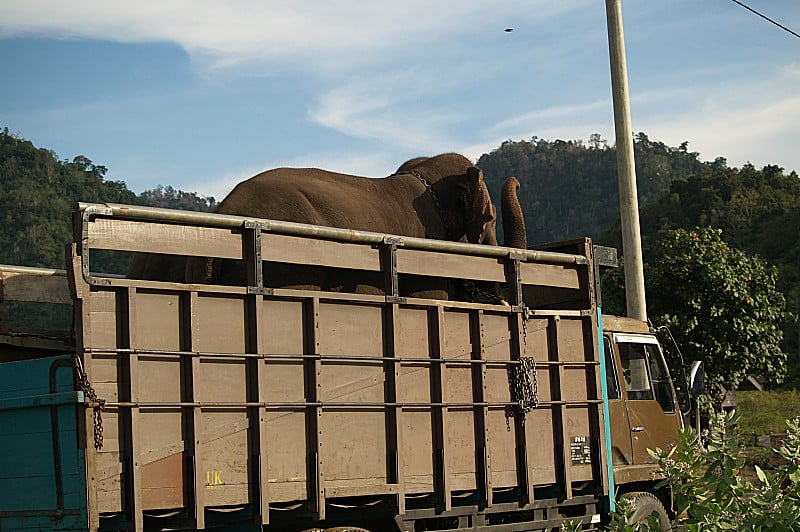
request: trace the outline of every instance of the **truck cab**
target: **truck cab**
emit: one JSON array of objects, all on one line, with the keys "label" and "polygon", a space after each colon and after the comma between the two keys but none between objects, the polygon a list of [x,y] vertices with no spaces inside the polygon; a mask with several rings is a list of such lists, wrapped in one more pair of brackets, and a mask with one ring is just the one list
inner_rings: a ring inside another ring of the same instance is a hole
[{"label": "truck cab", "polygon": [[667,449],[676,444],[678,429],[683,428],[683,421],[674,387],[658,339],[645,322],[629,318],[603,315],[603,338],[611,438],[611,456],[614,478],[619,495],[635,492],[649,492],[656,496],[666,508],[670,507],[668,493],[659,493],[654,487],[654,474],[659,467],[649,454],[648,449]]}]

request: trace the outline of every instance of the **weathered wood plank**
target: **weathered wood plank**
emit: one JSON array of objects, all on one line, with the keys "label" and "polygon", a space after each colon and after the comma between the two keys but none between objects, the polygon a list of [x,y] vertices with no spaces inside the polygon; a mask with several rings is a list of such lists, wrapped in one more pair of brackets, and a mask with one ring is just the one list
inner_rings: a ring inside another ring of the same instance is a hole
[{"label": "weathered wood plank", "polygon": [[421,275],[500,282],[505,281],[505,273],[503,264],[496,258],[488,257],[481,257],[405,249],[400,248],[397,253],[398,273]]},{"label": "weathered wood plank", "polygon": [[369,245],[338,242],[268,233],[264,233],[261,237],[262,247],[262,260],[267,261],[274,261],[292,264],[303,264],[372,271],[381,271],[379,250]]},{"label": "weathered wood plank", "polygon": [[65,272],[61,270],[54,270],[35,268],[0,266],[0,301],[19,301],[62,304],[73,304]]},{"label": "weathered wood plank", "polygon": [[145,223],[118,219],[98,218],[89,224],[89,247],[96,249],[106,249],[124,251],[195,256],[210,256],[228,259],[242,259],[242,236],[229,229],[212,228],[170,224]]},{"label": "weathered wood plank", "polygon": [[581,287],[578,269],[573,265],[557,265],[534,263],[521,263],[520,268],[520,274],[522,283],[528,285],[547,286],[574,289],[578,289]]}]

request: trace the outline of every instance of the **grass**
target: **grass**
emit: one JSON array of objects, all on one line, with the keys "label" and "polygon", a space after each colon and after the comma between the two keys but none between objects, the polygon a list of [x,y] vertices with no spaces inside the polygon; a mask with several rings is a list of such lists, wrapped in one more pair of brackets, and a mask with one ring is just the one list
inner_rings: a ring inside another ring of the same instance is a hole
[{"label": "grass", "polygon": [[787,431],[785,421],[800,416],[800,391],[796,390],[783,391],[779,390],[761,392],[757,391],[741,391],[737,393],[737,411],[741,416],[739,424],[740,434],[746,435],[754,432],[758,435],[765,435],[771,433],[783,433]]}]

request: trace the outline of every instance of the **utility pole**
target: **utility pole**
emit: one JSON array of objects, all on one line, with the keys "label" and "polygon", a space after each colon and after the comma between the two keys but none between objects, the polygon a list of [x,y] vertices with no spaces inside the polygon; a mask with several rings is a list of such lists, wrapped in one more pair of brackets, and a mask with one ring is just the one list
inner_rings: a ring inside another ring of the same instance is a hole
[{"label": "utility pole", "polygon": [[637,191],[632,130],[622,16],[621,0],[606,0],[606,7],[616,139],[619,189],[626,293],[627,313],[629,317],[645,321],[647,319]]}]

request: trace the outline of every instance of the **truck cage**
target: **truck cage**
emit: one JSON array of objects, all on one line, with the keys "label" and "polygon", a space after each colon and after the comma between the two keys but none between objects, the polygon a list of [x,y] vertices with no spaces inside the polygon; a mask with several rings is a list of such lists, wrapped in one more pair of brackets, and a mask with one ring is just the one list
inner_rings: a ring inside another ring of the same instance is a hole
[{"label": "truck cage", "polygon": [[[67,249],[68,299],[59,271],[1,267],[2,300],[29,299],[74,304],[73,342],[76,389],[85,375],[83,404],[76,410],[78,467],[86,486],[59,489],[83,489],[88,498],[78,517],[92,530],[179,527],[202,529],[235,520],[279,528],[302,519],[312,524],[348,522],[356,505],[369,523],[392,519],[400,528],[471,530],[536,530],[557,527],[566,516],[594,524],[608,493],[592,244],[587,238],[572,243],[575,253],[527,250],[440,241],[269,220],[122,205],[81,203],[76,206],[73,243]],[[247,287],[163,282],[92,273],[96,250],[215,258],[244,262],[248,278]],[[384,296],[268,287],[269,266],[274,263],[315,266],[382,275]],[[401,295],[405,276],[496,282],[505,287],[510,305],[412,298]],[[16,333],[0,326],[0,343],[46,348],[42,335]],[[72,478],[51,459],[43,461],[50,477]],[[72,515],[62,495],[54,514]],[[0,502],[0,519],[11,511]]]}]

